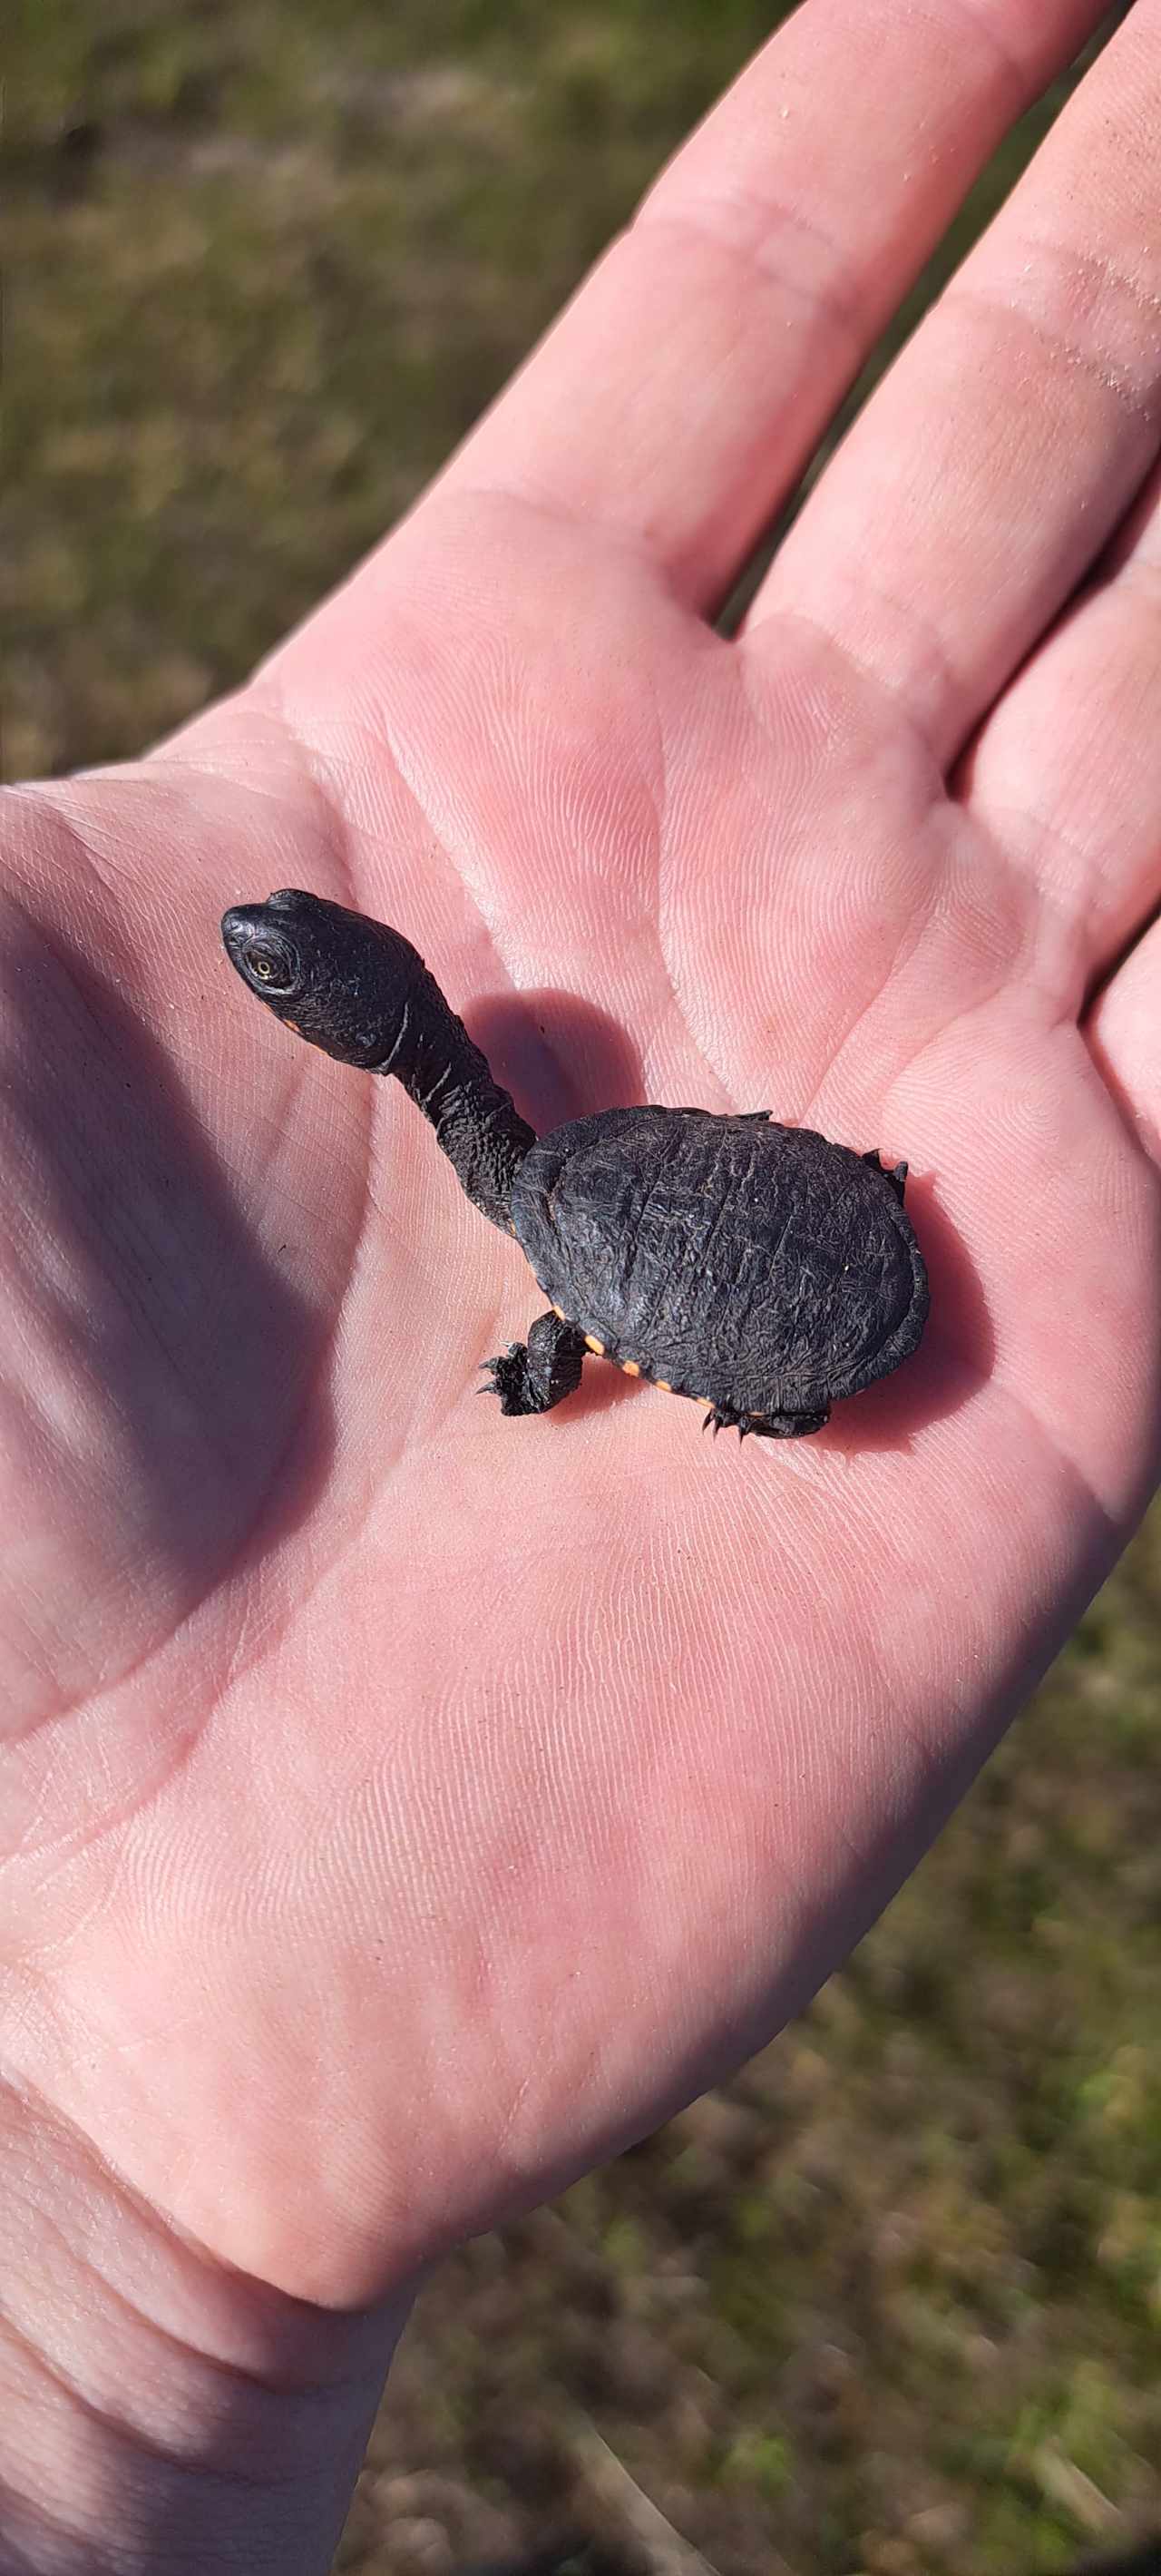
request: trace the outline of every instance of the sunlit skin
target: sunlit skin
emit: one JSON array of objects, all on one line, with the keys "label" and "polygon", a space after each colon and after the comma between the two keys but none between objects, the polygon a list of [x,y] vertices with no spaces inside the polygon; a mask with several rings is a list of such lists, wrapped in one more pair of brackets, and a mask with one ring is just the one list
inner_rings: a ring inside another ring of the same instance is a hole
[{"label": "sunlit skin", "polygon": [[[1161,284],[1161,4],[1140,0],[1010,202],[811,494],[735,642],[706,623],[987,152],[1102,14],[1077,0],[809,0],[657,187],[529,369],[381,552],[235,696],[138,766],[7,796],[3,829],[2,1678],[4,2160],[18,2334],[8,2356],[16,2424],[30,2338],[59,2334],[38,2475],[82,2522],[132,2473],[149,2505],[172,2451],[208,2475],[219,2463],[221,2403],[183,2381],[180,2440],[160,2395],[188,2348],[297,2387],[324,2345],[276,2370],[312,2309],[384,2303],[326,2345],[339,2379],[281,2566],[323,2567],[409,2279],[444,2245],[555,2188],[735,2064],[808,1998],[913,1863],[1121,1548],[1157,1477],[1161,1329],[1161,880]],[[920,1353],[806,1441],[703,1441],[688,1405],[596,1365],[550,1417],[509,1421],[478,1395],[480,1361],[527,1331],[536,1300],[520,1250],[478,1217],[400,1090],[304,1047],[242,991],[217,938],[223,906],[286,884],[333,895],[405,930],[536,1127],[631,1099],[769,1111],[910,1167],[907,1202],[931,1272],[931,1317]],[[78,2253],[55,2311],[35,2292],[37,2230]],[[285,2397],[264,2432],[275,2471]]]}]

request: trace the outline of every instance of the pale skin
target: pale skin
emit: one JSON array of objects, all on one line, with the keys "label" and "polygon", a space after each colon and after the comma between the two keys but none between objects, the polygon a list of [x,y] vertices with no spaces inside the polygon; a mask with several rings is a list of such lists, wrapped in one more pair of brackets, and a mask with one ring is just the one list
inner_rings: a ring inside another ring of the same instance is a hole
[{"label": "pale skin", "polygon": [[[809,1997],[910,1867],[1113,1561],[1156,1483],[1161,1398],[1161,579],[1161,0],[1141,1],[811,497],[734,643],[706,623],[976,169],[1102,14],[1079,0],[809,0],[675,163],[529,367],[400,531],[239,694],[137,767],[8,795],[3,806],[2,1576],[3,2536],[32,2569],[326,2568],[413,2281],[445,2246],[559,2186],[735,2064]],[[920,1356],[797,1444],[703,1440],[694,1408],[600,1369],[548,1420],[503,1421],[477,1373],[542,1304],[518,1251],[477,1217],[399,1090],[311,1054],[246,996],[216,944],[220,909],[286,883],[350,901],[406,930],[538,1125],[629,1097],[762,1109],[907,1162],[934,1303]]]}]

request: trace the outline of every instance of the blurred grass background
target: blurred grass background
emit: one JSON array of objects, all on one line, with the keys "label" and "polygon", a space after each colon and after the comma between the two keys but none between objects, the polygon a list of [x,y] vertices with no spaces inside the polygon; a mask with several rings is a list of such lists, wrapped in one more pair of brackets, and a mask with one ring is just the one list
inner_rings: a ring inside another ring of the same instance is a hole
[{"label": "blurred grass background", "polygon": [[[938,1850],[809,2015],[735,2082],[533,2220],[467,2250],[429,2289],[397,2369],[337,2563],[370,2576],[778,2576],[1030,2576],[1087,2565],[1161,2566],[1161,1779],[1161,1522],[1156,1513]],[[496,389],[676,141],[784,13],[766,0],[119,0],[18,0],[9,33],[4,771],[53,771],[129,754],[230,683],[382,532]],[[1013,179],[1061,100],[1062,84],[992,165],[926,284],[930,293]]]}]

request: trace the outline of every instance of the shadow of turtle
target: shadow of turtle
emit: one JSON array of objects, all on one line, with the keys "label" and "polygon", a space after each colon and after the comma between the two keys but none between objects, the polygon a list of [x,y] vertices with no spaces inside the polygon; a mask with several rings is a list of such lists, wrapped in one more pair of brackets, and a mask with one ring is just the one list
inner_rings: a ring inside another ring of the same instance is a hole
[{"label": "shadow of turtle", "polygon": [[[940,1205],[935,1175],[912,1175],[908,1179],[906,1205],[928,1266],[932,1309],[921,1345],[904,1367],[838,1407],[828,1425],[812,1438],[821,1449],[846,1454],[907,1449],[919,1428],[956,1412],[976,1394],[995,1362],[996,1346],[979,1274]],[[621,1026],[595,1007],[566,993],[549,990],[501,995],[482,1002],[470,1016],[470,1032],[537,1133],[602,1110],[639,1104],[643,1095],[642,1057]],[[581,1391],[561,1410],[560,1423],[643,1395],[646,1391],[613,1368],[586,1368]],[[777,1443],[747,1443],[754,1455]]]},{"label": "shadow of turtle", "polygon": [[996,1344],[979,1273],[940,1204],[936,1175],[912,1173],[907,1179],[905,1204],[927,1266],[931,1304],[920,1347],[898,1370],[838,1406],[830,1422],[817,1437],[819,1447],[848,1454],[907,1449],[915,1432],[931,1422],[950,1417],[977,1394],[995,1364]]},{"label": "shadow of turtle", "polygon": [[561,1124],[610,1108],[636,1106],[642,1099],[643,1071],[641,1054],[618,1022],[596,1007],[567,992],[546,988],[529,992],[501,994],[481,1001],[465,1018],[471,1035],[487,1056],[495,1078],[510,1090],[521,1114],[542,1136]]},{"label": "shadow of turtle", "polygon": [[[520,994],[503,994],[484,1000],[466,1016],[469,1033],[486,1054],[496,1079],[509,1089],[520,1112],[541,1136],[558,1126],[603,1109],[635,1105],[642,1098],[642,1056],[617,1021],[576,996],[548,988]],[[641,1390],[615,1366],[595,1360],[584,1368],[580,1389],[536,1428],[558,1430],[631,1399]],[[533,1284],[530,1323],[537,1293]]]}]

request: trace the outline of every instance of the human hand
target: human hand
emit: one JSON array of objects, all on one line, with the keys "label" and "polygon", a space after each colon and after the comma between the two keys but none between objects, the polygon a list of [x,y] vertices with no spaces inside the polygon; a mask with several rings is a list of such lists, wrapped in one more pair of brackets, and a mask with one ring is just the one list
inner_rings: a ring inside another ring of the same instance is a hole
[{"label": "human hand", "polygon": [[[1157,1473],[1161,1000],[1156,507],[1161,6],[1141,0],[1003,215],[870,404],[789,535],[736,644],[703,622],[792,485],[847,383],[993,143],[1102,14],[1078,0],[914,14],[810,0],[674,166],[549,341],[403,529],[240,694],[138,768],[9,798],[5,868],[4,1329],[5,2033],[14,2156],[35,2116],[117,2214],[96,2270],[115,2279],[137,2223],[181,2272],[164,2329],[249,2373],[319,2310],[391,2299],[439,2248],[611,2151],[753,2048],[813,1990],[898,1882],[1122,1545]],[[934,1305],[920,1356],[803,1443],[708,1445],[689,1406],[606,1374],[548,1420],[506,1422],[476,1396],[480,1365],[538,1310],[523,1260],[477,1218],[401,1095],[304,1052],[248,1003],[216,946],[222,905],[291,882],[355,903],[406,931],[538,1126],[626,1097],[760,1109],[908,1162]],[[373,2332],[352,2421],[374,2400]]]}]

